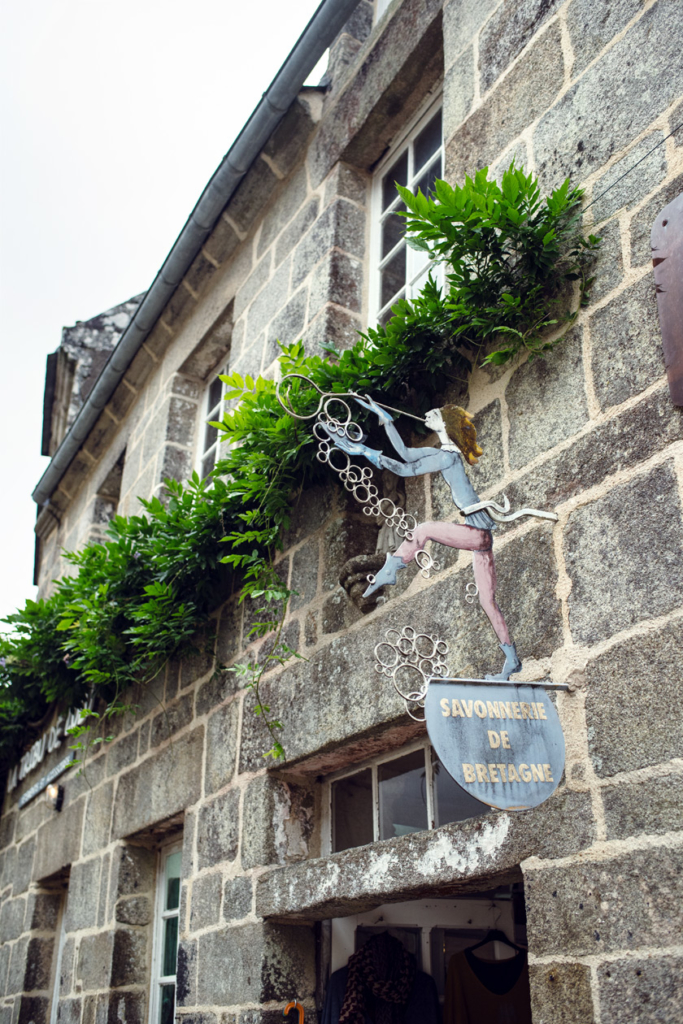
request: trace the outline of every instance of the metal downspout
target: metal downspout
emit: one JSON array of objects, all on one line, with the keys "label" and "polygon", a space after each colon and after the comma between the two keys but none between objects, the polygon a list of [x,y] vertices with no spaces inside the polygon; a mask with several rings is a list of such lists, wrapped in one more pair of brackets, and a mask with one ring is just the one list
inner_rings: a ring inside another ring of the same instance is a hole
[{"label": "metal downspout", "polygon": [[101,372],[96,383],[31,496],[39,506],[47,503],[134,358],[210,233],[228,201],[296,97],[305,80],[356,8],[359,0],[323,0],[284,63],[207,185],[146,295]]}]

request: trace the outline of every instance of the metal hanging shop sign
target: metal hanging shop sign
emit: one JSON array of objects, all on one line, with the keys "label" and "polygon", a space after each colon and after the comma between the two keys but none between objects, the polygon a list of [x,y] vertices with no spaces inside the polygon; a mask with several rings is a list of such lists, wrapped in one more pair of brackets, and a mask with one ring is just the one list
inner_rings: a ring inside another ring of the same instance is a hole
[{"label": "metal hanging shop sign", "polygon": [[[549,798],[558,786],[564,769],[565,753],[564,737],[557,712],[543,684],[451,679],[431,679],[425,698],[425,716],[430,739],[440,760],[453,779],[469,794],[493,808],[504,810],[525,810],[539,805]],[[564,684],[550,684],[547,689],[568,689]]]}]

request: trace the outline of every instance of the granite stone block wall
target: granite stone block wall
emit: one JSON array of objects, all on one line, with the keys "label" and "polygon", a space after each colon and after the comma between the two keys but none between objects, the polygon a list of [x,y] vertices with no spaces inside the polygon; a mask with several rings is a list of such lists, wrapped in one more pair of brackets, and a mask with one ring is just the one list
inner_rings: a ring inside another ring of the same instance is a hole
[{"label": "granite stone block wall", "polygon": [[[649,247],[651,220],[683,186],[682,137],[671,137],[620,182],[616,180],[681,121],[680,19],[674,0],[598,4],[582,0],[395,1],[373,28],[364,2],[332,54],[330,91],[305,90],[246,177],[129,373],[114,433],[94,434],[78,470],[62,483],[55,526],[43,515],[43,590],[61,568],[58,551],[86,536],[86,511],[125,447],[119,508],[129,514],[170,475],[183,479],[194,465],[203,391],[214,368],[226,364],[242,373],[276,374],[277,342],[349,346],[368,322],[372,176],[375,163],[432,91],[443,87],[447,179],[454,181],[488,163],[498,176],[514,157],[552,189],[568,174],[587,189],[584,228],[604,238],[591,302],[547,358],[474,373],[464,396],[485,453],[470,475],[481,497],[554,510],[557,523],[528,519],[499,528],[494,535],[499,599],[524,662],[521,680],[551,679],[571,686],[555,698],[568,749],[564,779],[547,804],[523,814],[499,813],[331,855],[325,854],[324,776],[425,735],[372,669],[372,651],[387,629],[413,624],[448,639],[452,673],[471,676],[499,668],[500,652],[480,605],[464,601],[473,566],[467,552],[440,552],[443,569],[427,580],[410,567],[373,610],[359,609],[339,581],[350,559],[374,552],[378,530],[335,482],[300,495],[276,564],[296,594],[287,612],[286,634],[304,657],[265,674],[262,697],[282,723],[287,763],[270,767],[262,756],[271,742],[233,665],[262,655],[270,640],[249,642],[255,610],[232,594],[217,608],[195,657],[169,664],[149,686],[130,696],[139,712],[114,725],[114,737],[80,775],[64,775],[65,805],[58,815],[38,799],[19,810],[20,787],[5,799],[0,826],[0,1020],[43,1023],[50,1006],[60,899],[69,878],[59,1020],[72,1024],[142,1020],[147,1012],[156,849],[162,840],[183,834],[178,1019],[213,1024],[271,1022],[295,994],[315,1021],[321,943],[318,922],[395,901],[464,893],[522,879],[526,890],[533,1024],[607,1024],[680,1018],[680,879],[683,742],[676,721],[683,635],[683,410],[671,406],[664,370]],[[406,507],[421,519],[458,519],[441,478],[406,482]]]}]

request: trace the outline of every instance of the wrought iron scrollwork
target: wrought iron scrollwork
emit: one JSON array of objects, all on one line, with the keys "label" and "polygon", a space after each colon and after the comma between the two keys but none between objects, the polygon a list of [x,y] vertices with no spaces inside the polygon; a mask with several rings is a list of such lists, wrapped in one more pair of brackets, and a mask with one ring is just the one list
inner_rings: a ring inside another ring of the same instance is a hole
[{"label": "wrought iron scrollwork", "polygon": [[423,548],[418,550],[415,555],[415,560],[421,571],[422,578],[430,579],[432,572],[438,572],[441,567],[440,563],[434,559],[427,550]]},{"label": "wrought iron scrollwork", "polygon": [[[400,538],[412,540],[418,519],[387,498],[380,498],[377,486],[373,482],[372,470],[368,467],[361,467],[354,464],[348,454],[336,447],[330,438],[336,436],[357,444],[364,436],[361,427],[353,421],[350,407],[343,399],[334,397],[325,401],[313,427],[313,432],[318,442],[317,460],[331,468],[339,477],[344,486],[362,506],[365,515],[384,519]],[[335,403],[343,407],[343,418],[336,418],[330,411],[330,406]]]},{"label": "wrought iron scrollwork", "polygon": [[448,643],[434,634],[418,633],[413,627],[405,626],[401,632],[393,628],[386,631],[384,640],[374,647],[375,671],[391,679],[396,691],[405,703],[407,713],[416,721],[425,721],[417,712],[423,708],[430,678],[435,677],[441,678],[449,676],[448,668],[445,660],[449,652]]}]

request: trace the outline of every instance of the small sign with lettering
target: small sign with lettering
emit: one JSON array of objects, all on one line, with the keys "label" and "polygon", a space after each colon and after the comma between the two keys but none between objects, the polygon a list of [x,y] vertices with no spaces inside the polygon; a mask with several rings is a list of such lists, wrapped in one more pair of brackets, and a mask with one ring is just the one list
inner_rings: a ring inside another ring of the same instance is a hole
[{"label": "small sign with lettering", "polygon": [[558,785],[564,769],[565,750],[564,737],[555,706],[542,686],[521,683],[431,679],[425,700],[425,714],[430,739],[444,767],[459,785],[478,800],[496,809],[523,810],[537,806],[549,798]]}]

